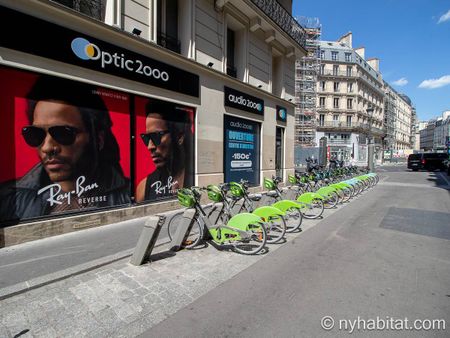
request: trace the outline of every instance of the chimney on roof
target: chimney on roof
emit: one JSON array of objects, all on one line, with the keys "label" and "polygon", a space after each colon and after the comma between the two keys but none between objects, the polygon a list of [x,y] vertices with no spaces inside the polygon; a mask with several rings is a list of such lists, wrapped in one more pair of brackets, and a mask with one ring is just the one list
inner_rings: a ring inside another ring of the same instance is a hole
[{"label": "chimney on roof", "polygon": [[379,72],[379,59],[377,58],[371,58],[367,60],[367,62],[372,68],[378,72]]},{"label": "chimney on roof", "polygon": [[343,43],[352,48],[352,32],[349,32],[347,33],[338,39],[337,43]]},{"label": "chimney on roof", "polygon": [[359,47],[355,49],[355,52],[363,59],[365,59],[365,47]]}]

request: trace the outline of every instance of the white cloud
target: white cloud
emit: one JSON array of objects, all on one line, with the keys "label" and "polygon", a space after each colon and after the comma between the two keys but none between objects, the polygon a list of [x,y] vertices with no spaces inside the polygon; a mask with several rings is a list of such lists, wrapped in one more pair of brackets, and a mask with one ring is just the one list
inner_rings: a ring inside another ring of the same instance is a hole
[{"label": "white cloud", "polygon": [[408,84],[408,80],[405,78],[403,77],[393,82],[394,85],[399,86],[406,86],[404,85]]},{"label": "white cloud", "polygon": [[445,75],[438,79],[431,79],[422,81],[422,83],[420,83],[419,88],[423,88],[432,89],[439,88],[450,84],[450,75]]},{"label": "white cloud", "polygon": [[440,17],[438,21],[438,24],[443,22],[448,21],[450,20],[450,9],[449,11]]}]

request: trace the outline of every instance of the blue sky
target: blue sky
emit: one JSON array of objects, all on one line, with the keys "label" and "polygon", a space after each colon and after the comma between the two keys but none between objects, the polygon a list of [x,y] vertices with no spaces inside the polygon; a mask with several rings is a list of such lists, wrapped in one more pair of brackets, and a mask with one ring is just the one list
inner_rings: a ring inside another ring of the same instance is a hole
[{"label": "blue sky", "polygon": [[441,116],[443,110],[450,110],[450,0],[377,0],[373,1],[363,0],[293,0],[293,16],[318,17],[322,25],[322,40],[336,40],[350,30],[353,34],[353,47],[365,46],[365,58],[376,57],[380,59],[380,70],[384,79],[399,92],[409,96],[416,108],[420,120],[427,120],[431,118]]}]

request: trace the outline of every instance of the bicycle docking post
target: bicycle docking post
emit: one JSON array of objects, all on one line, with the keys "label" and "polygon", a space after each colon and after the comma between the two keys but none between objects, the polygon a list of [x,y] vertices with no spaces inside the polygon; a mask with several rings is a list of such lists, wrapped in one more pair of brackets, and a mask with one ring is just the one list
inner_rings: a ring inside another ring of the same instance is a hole
[{"label": "bicycle docking post", "polygon": [[146,221],[130,262],[131,264],[139,266],[149,259],[150,256],[165,220],[167,216],[161,215],[157,215],[155,216],[150,216]]},{"label": "bicycle docking post", "polygon": [[186,238],[187,238],[191,230],[194,223],[194,221],[195,209],[186,209],[183,214],[182,220],[177,229],[171,244],[171,251],[177,251],[181,249],[182,248],[182,244]]}]

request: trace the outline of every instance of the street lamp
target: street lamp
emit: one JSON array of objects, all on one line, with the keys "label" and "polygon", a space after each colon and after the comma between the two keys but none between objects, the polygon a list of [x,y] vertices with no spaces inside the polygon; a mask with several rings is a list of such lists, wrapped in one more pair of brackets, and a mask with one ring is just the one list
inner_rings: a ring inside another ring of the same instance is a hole
[{"label": "street lamp", "polygon": [[369,104],[368,108],[366,109],[369,119],[368,143],[368,164],[369,170],[370,172],[374,172],[374,147],[372,135],[372,121],[374,109],[372,105]]}]

